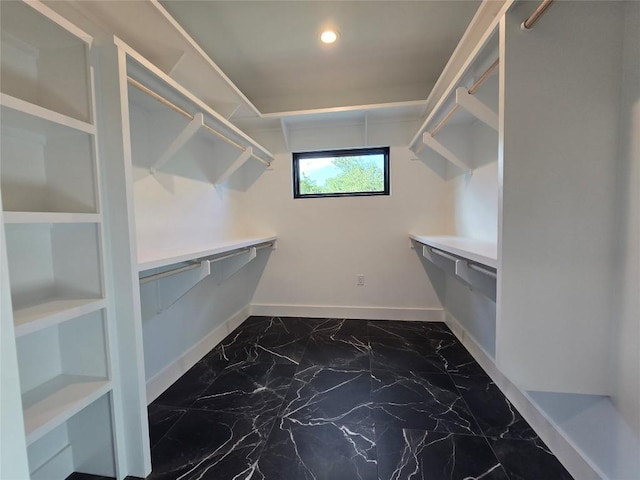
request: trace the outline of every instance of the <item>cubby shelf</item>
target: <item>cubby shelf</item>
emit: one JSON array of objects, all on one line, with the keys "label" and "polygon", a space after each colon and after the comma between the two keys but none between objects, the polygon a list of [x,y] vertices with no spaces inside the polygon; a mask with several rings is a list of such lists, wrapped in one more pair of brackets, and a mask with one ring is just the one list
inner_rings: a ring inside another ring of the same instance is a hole
[{"label": "cubby shelf", "polygon": [[3,211],[4,223],[9,224],[68,224],[91,223],[100,223],[102,219],[101,214],[97,214],[45,212],[21,212]]},{"label": "cubby shelf", "polygon": [[187,250],[183,249],[179,250],[169,250],[140,252],[138,256],[138,271],[144,271],[167,266],[188,261],[212,256],[222,254],[236,250],[260,245],[266,243],[273,242],[278,238],[272,234],[268,236],[248,237],[235,239],[223,242],[219,242],[199,249]]},{"label": "cubby shelf", "polygon": [[76,299],[54,298],[37,305],[20,309],[14,311],[14,321],[16,338],[25,335],[65,322],[75,318],[101,309],[106,306],[106,299]]},{"label": "cubby shelf", "polygon": [[37,133],[46,134],[53,131],[57,127],[66,127],[86,133],[91,134],[96,134],[96,127],[92,124],[37,105],[10,95],[5,93],[0,93],[0,105],[2,108],[2,121],[16,128],[23,128]]},{"label": "cubby shelf", "polygon": [[22,396],[27,444],[31,444],[49,432],[69,419],[74,415],[111,390],[112,386],[110,381],[103,378],[75,375],[62,374],[27,392]]}]

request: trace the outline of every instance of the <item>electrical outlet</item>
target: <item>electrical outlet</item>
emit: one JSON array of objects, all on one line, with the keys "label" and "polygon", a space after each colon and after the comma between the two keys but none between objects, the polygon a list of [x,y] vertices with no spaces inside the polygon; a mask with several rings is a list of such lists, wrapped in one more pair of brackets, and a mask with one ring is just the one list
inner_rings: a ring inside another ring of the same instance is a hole
[{"label": "electrical outlet", "polygon": [[365,279],[364,274],[358,274],[357,277],[357,285],[360,286],[364,286],[365,284]]}]

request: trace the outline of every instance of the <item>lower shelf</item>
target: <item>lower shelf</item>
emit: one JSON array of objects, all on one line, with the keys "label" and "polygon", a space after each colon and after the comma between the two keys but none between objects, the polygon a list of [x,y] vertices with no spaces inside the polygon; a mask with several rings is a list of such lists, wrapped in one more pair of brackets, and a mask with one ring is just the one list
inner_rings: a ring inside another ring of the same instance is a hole
[{"label": "lower shelf", "polygon": [[107,379],[76,375],[70,375],[62,374],[23,394],[22,398],[27,444],[32,443],[61,424],[111,390],[112,386],[111,381]]},{"label": "lower shelf", "polygon": [[106,303],[105,299],[73,299],[53,298],[33,306],[17,309],[14,312],[15,335],[18,337],[46,328],[50,327],[83,315],[96,311],[105,307]]},{"label": "lower shelf", "polygon": [[533,391],[529,391],[525,394],[531,401],[602,478],[616,480],[640,478],[640,440],[624,421],[610,399],[606,396]]}]

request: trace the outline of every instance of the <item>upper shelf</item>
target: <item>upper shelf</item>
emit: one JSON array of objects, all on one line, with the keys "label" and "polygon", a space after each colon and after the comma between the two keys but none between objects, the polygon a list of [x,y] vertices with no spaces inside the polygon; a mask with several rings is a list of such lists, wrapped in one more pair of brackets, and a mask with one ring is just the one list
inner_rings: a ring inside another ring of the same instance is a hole
[{"label": "upper shelf", "polygon": [[[221,141],[228,143],[239,149],[239,161],[234,163],[234,170],[249,158],[253,157],[268,165],[273,159],[273,154],[234,125],[204,102],[130,47],[120,39],[115,38],[114,43],[127,54],[127,74],[129,82],[134,88],[143,92],[156,105],[160,108],[176,111],[191,120],[166,151],[157,161],[155,168],[159,168],[171,158],[185,143],[189,141],[198,130],[205,129]],[[233,172],[225,172],[225,179]]]},{"label": "upper shelf", "polygon": [[413,149],[419,144],[423,134],[443,112],[445,107],[458,87],[471,86],[479,76],[483,72],[493,63],[498,56],[496,31],[500,20],[515,0],[501,0],[482,3],[439,78],[426,101],[425,119],[411,140],[409,147]]},{"label": "upper shelf", "polygon": [[53,2],[53,8],[71,17],[80,15],[105,31],[112,32],[154,64],[167,76],[185,86],[210,107],[219,112],[225,112],[225,117],[233,117],[260,116],[258,110],[251,102],[157,0],[129,1]]},{"label": "upper shelf", "polygon": [[204,246],[199,249],[195,249],[187,250],[183,249],[169,250],[157,250],[141,252],[138,253],[138,271],[140,272],[152,269],[189,261],[204,258],[266,243],[273,242],[278,238],[274,235],[262,236],[239,238]]},{"label": "upper shelf", "polygon": [[2,93],[15,97],[24,101],[84,122],[91,122],[92,114],[91,81],[88,74],[88,51],[92,38],[43,4],[35,2],[12,1],[0,3],[2,29],[0,64],[0,82]]},{"label": "upper shelf", "polygon": [[479,241],[463,237],[449,236],[426,236],[410,234],[410,238],[418,242],[452,254],[492,268],[497,268],[498,262],[497,245],[491,243]]}]

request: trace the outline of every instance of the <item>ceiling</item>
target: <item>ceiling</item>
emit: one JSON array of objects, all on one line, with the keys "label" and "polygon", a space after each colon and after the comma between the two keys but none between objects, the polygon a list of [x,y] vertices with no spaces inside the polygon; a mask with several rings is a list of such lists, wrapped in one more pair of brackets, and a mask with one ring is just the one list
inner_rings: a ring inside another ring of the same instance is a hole
[{"label": "ceiling", "polygon": [[[161,0],[162,4],[258,109],[262,114],[348,106],[415,101],[424,102],[480,4],[480,0],[362,1],[217,1]],[[320,32],[327,27],[334,27],[339,33],[339,40],[331,46],[321,45],[318,39]]]}]

